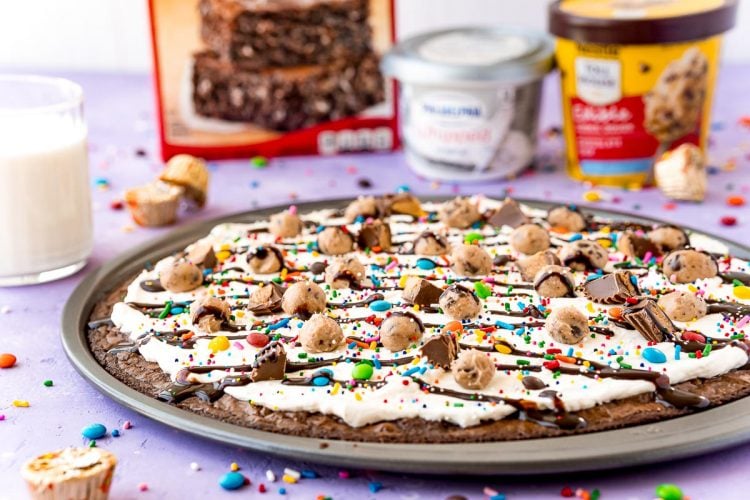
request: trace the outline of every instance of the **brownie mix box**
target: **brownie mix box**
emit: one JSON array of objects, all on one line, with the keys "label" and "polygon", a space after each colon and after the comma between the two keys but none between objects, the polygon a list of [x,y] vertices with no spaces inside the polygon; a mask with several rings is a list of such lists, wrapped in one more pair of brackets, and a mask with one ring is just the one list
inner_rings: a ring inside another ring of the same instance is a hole
[{"label": "brownie mix box", "polygon": [[149,0],[162,152],[165,159],[181,152],[211,158],[227,158],[257,155],[270,156],[293,154],[334,154],[343,152],[389,150],[397,146],[395,89],[381,74],[379,64],[381,56],[392,44],[394,37],[393,0]]}]

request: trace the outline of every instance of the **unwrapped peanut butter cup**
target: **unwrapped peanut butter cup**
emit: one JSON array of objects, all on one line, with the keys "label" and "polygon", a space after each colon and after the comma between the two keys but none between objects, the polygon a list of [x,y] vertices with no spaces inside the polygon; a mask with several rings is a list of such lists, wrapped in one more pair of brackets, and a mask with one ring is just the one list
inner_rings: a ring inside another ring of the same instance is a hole
[{"label": "unwrapped peanut butter cup", "polygon": [[286,366],[286,353],[284,347],[278,342],[274,341],[262,348],[257,355],[250,376],[254,382],[269,380],[281,380],[284,378]]},{"label": "unwrapped peanut butter cup", "polygon": [[595,302],[605,304],[620,304],[625,302],[628,298],[637,296],[640,292],[631,272],[625,271],[616,271],[588,281],[583,286],[583,290],[586,297]]},{"label": "unwrapped peanut butter cup", "polygon": [[639,332],[646,340],[654,342],[660,342],[678,332],[678,328],[674,325],[667,315],[657,304],[653,299],[644,299],[627,308],[623,312],[623,318]]}]

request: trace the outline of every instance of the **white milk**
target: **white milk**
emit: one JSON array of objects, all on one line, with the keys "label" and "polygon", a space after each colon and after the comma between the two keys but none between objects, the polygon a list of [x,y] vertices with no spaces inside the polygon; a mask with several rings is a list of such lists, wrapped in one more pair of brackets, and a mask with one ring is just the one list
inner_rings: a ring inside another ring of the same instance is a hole
[{"label": "white milk", "polygon": [[85,125],[62,117],[29,115],[16,117],[0,116],[0,278],[36,274],[82,263],[90,254],[92,246],[92,227]]}]

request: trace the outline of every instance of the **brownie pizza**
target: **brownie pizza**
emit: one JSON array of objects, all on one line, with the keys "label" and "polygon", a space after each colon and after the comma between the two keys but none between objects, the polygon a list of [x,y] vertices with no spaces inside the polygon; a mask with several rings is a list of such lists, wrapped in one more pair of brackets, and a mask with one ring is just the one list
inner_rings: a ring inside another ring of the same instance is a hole
[{"label": "brownie pizza", "polygon": [[750,276],[747,264],[714,239],[673,226],[607,219],[568,205],[540,211],[509,199],[459,198],[443,203],[422,203],[409,193],[359,198],[346,207],[299,213],[293,206],[259,222],[221,224],[182,251],[161,260],[106,296],[93,310],[88,336],[93,354],[110,373],[132,387],[168,404],[238,425],[292,435],[386,442],[470,442],[548,437],[616,428],[685,415],[750,394],[746,333],[750,317]]}]

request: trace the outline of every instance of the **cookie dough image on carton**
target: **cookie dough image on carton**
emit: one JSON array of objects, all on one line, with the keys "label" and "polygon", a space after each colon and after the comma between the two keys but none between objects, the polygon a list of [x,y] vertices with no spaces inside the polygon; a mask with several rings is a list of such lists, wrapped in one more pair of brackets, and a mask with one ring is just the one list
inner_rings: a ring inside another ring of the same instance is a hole
[{"label": "cookie dough image on carton", "polygon": [[711,106],[723,34],[734,26],[738,2],[734,0],[561,0],[550,5],[550,31],[557,36],[556,56],[561,75],[564,129],[568,172],[573,178],[609,185],[636,187],[652,183],[652,167],[657,158],[683,144],[693,144],[705,150],[709,131]]}]

